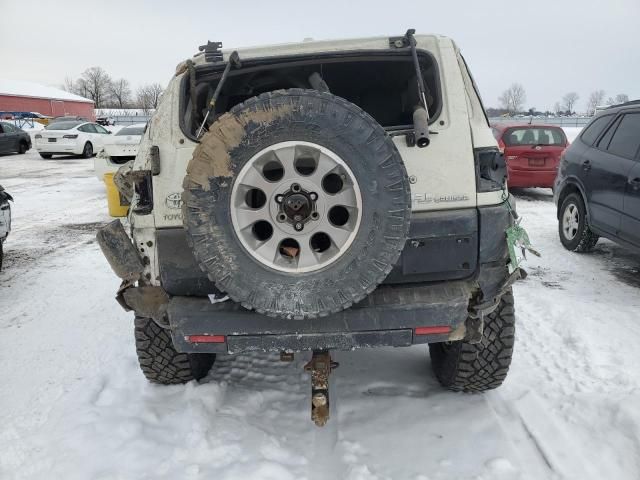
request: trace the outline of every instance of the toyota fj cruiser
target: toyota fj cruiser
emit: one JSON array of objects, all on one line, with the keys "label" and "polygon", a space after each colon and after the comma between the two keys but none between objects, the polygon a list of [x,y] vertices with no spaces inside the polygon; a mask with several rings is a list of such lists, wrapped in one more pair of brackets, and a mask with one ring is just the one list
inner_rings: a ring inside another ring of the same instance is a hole
[{"label": "toyota fj cruiser", "polygon": [[122,306],[135,312],[135,337],[141,370],[150,381],[168,385],[205,377],[218,354],[273,350],[288,358],[298,351],[312,351],[312,418],[321,426],[328,418],[328,374],[335,366],[328,353],[334,349],[428,344],[435,376],[452,390],[476,392],[498,387],[508,372],[514,341],[514,310],[511,285],[521,274],[506,241],[516,214],[506,192],[505,165],[490,128],[475,84],[457,45],[447,37],[415,34],[411,29],[404,36],[312,42],[229,51],[210,41],[191,59],[179,64],[143,137],[136,159],[121,169],[118,181],[122,194],[132,196],[128,233],[117,219],[98,233],[99,242],[114,271],[124,280],[117,296]]}]

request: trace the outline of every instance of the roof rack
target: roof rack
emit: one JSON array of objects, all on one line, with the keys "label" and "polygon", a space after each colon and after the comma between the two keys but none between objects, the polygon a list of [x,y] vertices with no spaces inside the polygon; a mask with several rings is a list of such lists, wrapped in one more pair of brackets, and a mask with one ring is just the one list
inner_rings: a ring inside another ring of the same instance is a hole
[{"label": "roof rack", "polygon": [[639,105],[640,103],[640,99],[636,100],[634,100],[626,102],[619,104],[612,105],[608,107],[608,109],[613,108],[623,107],[626,106]]}]

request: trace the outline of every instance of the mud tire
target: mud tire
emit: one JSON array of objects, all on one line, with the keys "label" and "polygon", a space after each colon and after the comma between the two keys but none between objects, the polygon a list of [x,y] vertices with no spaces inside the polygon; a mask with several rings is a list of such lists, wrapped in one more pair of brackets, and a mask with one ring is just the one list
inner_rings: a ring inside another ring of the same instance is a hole
[{"label": "mud tire", "polygon": [[[214,122],[201,140],[188,167],[183,186],[183,216],[188,239],[198,263],[220,290],[245,307],[269,316],[294,319],[316,318],[338,312],[363,299],[383,281],[396,263],[407,239],[411,212],[409,183],[402,159],[392,140],[378,123],[360,108],[334,95],[313,90],[291,89],[266,93],[237,105]],[[238,239],[231,220],[231,194],[235,180],[244,165],[257,153],[271,145],[287,141],[303,141],[318,144],[334,152],[348,165],[357,181],[362,195],[362,213],[359,230],[350,246],[337,260],[323,268],[305,273],[291,273],[272,269],[254,259]]]},{"label": "mud tire", "polygon": [[135,317],[135,338],[137,355],[140,367],[145,377],[151,382],[165,385],[186,383],[192,380],[199,380],[207,375],[215,359],[215,354],[189,354],[177,352],[173,345],[171,336],[169,331],[157,325],[151,318]]},{"label": "mud tire", "polygon": [[472,393],[482,392],[496,388],[502,384],[507,375],[513,354],[515,327],[514,300],[510,289],[502,298],[499,305],[495,311],[485,317],[483,336],[479,343],[473,344],[463,341],[435,343],[429,345],[432,368],[439,382],[445,387],[451,390]]}]

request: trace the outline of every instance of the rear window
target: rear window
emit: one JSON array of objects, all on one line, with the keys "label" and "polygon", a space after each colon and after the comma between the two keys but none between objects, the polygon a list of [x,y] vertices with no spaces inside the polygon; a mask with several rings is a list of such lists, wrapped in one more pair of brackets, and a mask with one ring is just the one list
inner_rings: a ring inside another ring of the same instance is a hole
[{"label": "rear window", "polygon": [[45,127],[46,130],[68,130],[74,128],[82,123],[83,122],[71,121],[60,121],[62,122],[57,122],[50,124]]},{"label": "rear window", "polygon": [[562,129],[558,128],[528,127],[507,129],[503,137],[503,141],[506,146],[531,145],[537,145],[564,146],[566,143],[566,138]]},{"label": "rear window", "polygon": [[[310,77],[315,74],[320,75],[331,93],[359,106],[385,128],[400,129],[412,126],[414,108],[422,101],[418,98],[416,71],[411,57],[404,51],[385,53],[334,55],[330,54],[286,57],[273,60],[274,64],[268,64],[264,61],[246,61],[240,70],[231,70],[218,99],[213,113],[208,118],[209,123],[236,105],[262,93],[283,89],[298,88],[312,88]],[[192,93],[188,74],[183,83],[183,92],[181,108],[183,132],[193,137],[203,121],[211,97],[217,86],[221,65],[207,65],[196,67],[196,87]],[[429,53],[420,51],[418,57],[426,91],[426,98],[431,123],[437,120],[442,104],[438,70],[435,58]],[[190,104],[195,100],[195,107]]]},{"label": "rear window", "polygon": [[141,127],[127,127],[123,128],[120,130],[115,134],[116,136],[139,135],[143,135],[145,127],[143,126]]},{"label": "rear window", "polygon": [[612,115],[604,115],[604,116],[597,118],[590,123],[584,130],[580,137],[583,142],[589,145],[593,145],[596,140],[607,125],[611,119]]}]

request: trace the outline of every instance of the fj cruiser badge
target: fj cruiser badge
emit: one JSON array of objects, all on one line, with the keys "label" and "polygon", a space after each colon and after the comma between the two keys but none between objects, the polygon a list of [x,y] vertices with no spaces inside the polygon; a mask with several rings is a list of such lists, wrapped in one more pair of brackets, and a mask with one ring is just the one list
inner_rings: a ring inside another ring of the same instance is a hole
[{"label": "fj cruiser badge", "polygon": [[467,194],[436,195],[424,193],[415,193],[413,196],[413,203],[425,203],[429,204],[434,203],[441,203],[458,202],[470,200]]},{"label": "fj cruiser badge", "polygon": [[174,209],[179,209],[183,206],[182,205],[181,193],[177,192],[178,193],[173,193],[168,195],[166,198],[166,204],[167,208]]}]

